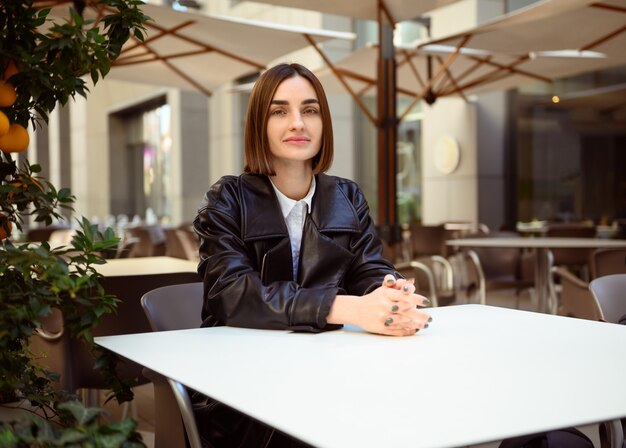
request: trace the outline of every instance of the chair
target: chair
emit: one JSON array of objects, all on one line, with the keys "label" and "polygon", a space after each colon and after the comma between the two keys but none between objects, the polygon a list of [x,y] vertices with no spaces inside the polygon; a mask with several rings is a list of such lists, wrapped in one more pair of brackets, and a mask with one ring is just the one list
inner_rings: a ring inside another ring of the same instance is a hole
[{"label": "chair", "polygon": [[[201,443],[190,399],[184,386],[155,372],[145,369],[143,373],[152,380],[155,393],[155,440],[157,447],[185,447],[185,433],[191,448],[201,448]],[[203,286],[202,282],[191,283],[161,287],[146,293],[141,299],[143,309],[153,331],[164,331],[181,329],[198,328],[201,324],[201,311],[203,299]]]},{"label": "chair", "polygon": [[395,267],[405,278],[416,278],[416,291],[426,296],[430,299],[433,307],[448,305],[462,297],[466,302],[475,301],[482,304],[486,303],[484,278],[478,257],[473,251],[464,251],[454,255],[449,259],[436,255],[406,262],[397,263]]},{"label": "chair", "polygon": [[591,253],[590,269],[591,279],[613,274],[626,273],[626,248],[612,248],[608,249],[598,249]]},{"label": "chair", "polygon": [[[507,248],[477,247],[472,249],[474,253],[479,259],[483,274],[486,292],[505,289],[516,289],[516,308],[519,308],[520,294],[527,291],[533,301],[535,301],[534,287],[534,270],[535,258],[533,253],[523,251],[517,248]],[[470,234],[465,237],[472,238],[504,238],[517,236],[517,232],[503,231],[497,232]]]},{"label": "chair", "polygon": [[[554,266],[551,269],[551,295],[555,300],[558,303],[556,313],[563,316],[594,320],[600,320],[602,315],[599,304],[589,291],[589,284],[576,276],[564,267]],[[556,283],[560,285],[557,292]]]},{"label": "chair", "polygon": [[165,255],[166,247],[166,237],[163,228],[159,225],[142,225],[125,228],[125,234],[129,237],[138,238],[139,242],[134,249],[134,257],[159,256]]},{"label": "chair", "polygon": [[[579,278],[564,267],[553,267],[551,270],[554,293],[558,300],[557,314],[567,316],[595,320],[603,319],[600,305],[590,290],[590,283]],[[592,252],[590,259],[590,275],[592,279],[615,274],[626,273],[626,249],[619,248],[617,249],[598,249]]]},{"label": "chair", "polygon": [[445,256],[449,252],[445,242],[449,233],[444,224],[434,225],[425,225],[414,223],[409,226],[410,234],[410,240],[411,258],[415,259],[422,256],[439,255]]},{"label": "chair", "polygon": [[[560,266],[566,266],[571,270],[578,272],[582,278],[588,278],[588,261],[591,251],[590,249],[570,248],[551,249],[554,255],[555,265]],[[596,234],[596,227],[582,223],[550,223],[545,236],[552,237],[583,238],[593,238]]]},{"label": "chair", "polygon": [[619,323],[626,315],[626,274],[614,274],[597,278],[591,281],[589,288],[594,297],[598,302],[601,312],[601,319],[611,323]]}]

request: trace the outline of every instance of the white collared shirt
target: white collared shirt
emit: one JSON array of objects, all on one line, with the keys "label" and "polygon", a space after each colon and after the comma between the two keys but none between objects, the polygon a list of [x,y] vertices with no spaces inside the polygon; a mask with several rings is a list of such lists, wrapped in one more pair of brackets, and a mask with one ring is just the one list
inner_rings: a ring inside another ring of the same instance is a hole
[{"label": "white collared shirt", "polygon": [[306,196],[300,201],[293,200],[285,195],[272,183],[273,188],[276,193],[288,231],[290,240],[293,264],[293,277],[296,281],[299,263],[299,256],[302,237],[304,224],[306,216],[310,212],[312,205],[312,198],[315,192],[316,184],[315,177],[313,177],[310,188]]}]

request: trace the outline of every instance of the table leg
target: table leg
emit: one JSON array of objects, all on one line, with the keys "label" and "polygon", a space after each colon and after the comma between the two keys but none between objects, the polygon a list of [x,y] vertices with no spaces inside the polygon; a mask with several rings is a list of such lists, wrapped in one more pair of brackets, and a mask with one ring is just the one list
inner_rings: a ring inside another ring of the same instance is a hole
[{"label": "table leg", "polygon": [[535,248],[535,286],[538,302],[538,311],[544,313],[550,313],[552,312],[549,301],[549,287],[548,282],[550,273],[549,272],[548,249],[544,248]]}]

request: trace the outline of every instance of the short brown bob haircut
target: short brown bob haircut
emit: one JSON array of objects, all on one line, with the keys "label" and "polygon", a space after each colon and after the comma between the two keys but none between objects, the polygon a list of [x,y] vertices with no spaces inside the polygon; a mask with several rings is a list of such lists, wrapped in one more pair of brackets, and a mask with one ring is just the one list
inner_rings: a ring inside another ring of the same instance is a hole
[{"label": "short brown bob haircut", "polygon": [[322,121],[322,129],[321,148],[313,159],[312,164],[314,174],[327,171],[331,166],[333,158],[333,130],[327,98],[320,82],[312,72],[300,64],[294,63],[290,64],[279,64],[265,71],[257,80],[252,90],[246,114],[244,151],[244,172],[272,176],[276,174],[272,162],[267,130],[271,102],[279,85],[286,79],[301,76],[309,81],[316,93],[320,108],[320,114]]}]

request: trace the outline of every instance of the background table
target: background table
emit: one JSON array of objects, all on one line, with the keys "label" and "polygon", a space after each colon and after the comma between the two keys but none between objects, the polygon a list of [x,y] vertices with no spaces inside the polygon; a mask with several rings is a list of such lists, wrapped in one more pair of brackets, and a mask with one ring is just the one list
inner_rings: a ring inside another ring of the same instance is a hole
[{"label": "background table", "polygon": [[433,318],[430,328],[413,337],[397,338],[374,335],[351,329],[315,334],[222,327],[96,338],[96,343],[168,377],[176,380],[317,447],[374,447],[389,446],[430,447],[455,447],[497,440],[512,436],[612,419],[626,415],[626,360],[620,348],[626,346],[626,327],[617,325],[480,305],[459,305],[429,310]]},{"label": "background table", "polygon": [[550,265],[548,257],[548,250],[558,248],[582,248],[586,249],[609,248],[626,247],[626,240],[611,240],[596,238],[578,238],[544,237],[537,238],[519,237],[492,238],[486,237],[482,238],[472,238],[456,239],[445,241],[448,246],[463,248],[481,247],[490,248],[510,248],[535,249],[535,287],[541,312],[556,313],[556,304],[549,308],[549,287]]},{"label": "background table", "polygon": [[95,266],[97,271],[104,276],[150,275],[155,274],[167,274],[191,272],[197,272],[197,262],[178,258],[163,256],[156,256],[154,257],[141,257],[131,258],[111,259],[107,260],[106,264]]}]

